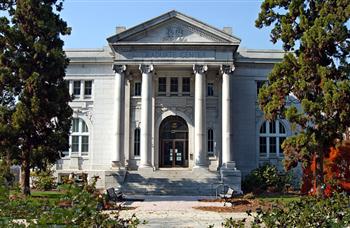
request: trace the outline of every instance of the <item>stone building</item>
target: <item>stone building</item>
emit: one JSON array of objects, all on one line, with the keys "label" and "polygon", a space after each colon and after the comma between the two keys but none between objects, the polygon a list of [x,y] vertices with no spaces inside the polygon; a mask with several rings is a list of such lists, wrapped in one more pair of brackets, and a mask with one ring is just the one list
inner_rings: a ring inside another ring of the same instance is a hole
[{"label": "stone building", "polygon": [[288,123],[283,120],[272,122],[265,122],[257,104],[257,92],[275,63],[283,57],[283,51],[243,49],[239,47],[241,40],[233,35],[230,27],[218,29],[176,11],[171,11],[131,28],[117,27],[116,34],[107,39],[109,46],[101,49],[81,49],[65,50],[70,61],[66,76],[70,91],[74,98],[70,104],[74,111],[70,144],[70,149],[57,164],[56,173],[60,175],[72,172],[82,172],[100,176],[99,187],[108,187],[124,182],[128,172],[142,175],[146,173],[148,178],[158,174],[185,171],[186,178],[206,176],[205,172],[218,174],[223,181],[239,188],[241,177],[263,162],[279,162],[283,155],[279,144],[291,133]]}]

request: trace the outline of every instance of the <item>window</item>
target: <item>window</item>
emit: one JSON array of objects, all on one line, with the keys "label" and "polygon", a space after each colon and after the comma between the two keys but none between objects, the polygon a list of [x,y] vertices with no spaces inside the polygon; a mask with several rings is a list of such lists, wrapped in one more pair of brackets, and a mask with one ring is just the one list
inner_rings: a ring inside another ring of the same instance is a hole
[{"label": "window", "polygon": [[72,122],[70,140],[69,138],[70,146],[69,152],[65,152],[64,155],[69,155],[88,156],[89,150],[89,131],[87,126],[84,120],[79,118],[73,118]]},{"label": "window", "polygon": [[208,155],[210,156],[214,156],[214,140],[213,133],[213,129],[208,129]]},{"label": "window", "polygon": [[73,81],[73,96],[75,97],[79,97],[80,95],[80,93],[81,81]]},{"label": "window", "polygon": [[92,93],[92,81],[85,81],[84,86],[84,96],[89,97],[91,97]]},{"label": "window", "polygon": [[178,93],[178,78],[171,78],[170,89],[170,94],[173,95],[177,95]]},{"label": "window", "polygon": [[73,99],[86,98],[91,98],[92,94],[92,87],[93,81],[91,80],[85,80],[87,81],[81,80],[71,80],[73,81],[69,81],[69,83],[72,87],[69,86],[69,93],[73,95]]},{"label": "window", "polygon": [[208,83],[207,86],[207,96],[214,96],[214,84],[212,83]]},{"label": "window", "polygon": [[136,128],[134,132],[134,156],[140,156],[140,128]]},{"label": "window", "polygon": [[141,96],[141,82],[135,82],[134,85],[134,96]]},{"label": "window", "polygon": [[162,77],[163,78],[159,78],[158,81],[158,95],[161,96],[165,96],[166,94],[166,78]]},{"label": "window", "polygon": [[185,96],[189,96],[190,94],[190,78],[183,78],[182,81],[182,95]]},{"label": "window", "polygon": [[266,121],[261,125],[259,133],[260,134],[259,139],[259,153],[261,157],[279,156],[283,156],[283,151],[281,147],[281,146],[283,142],[286,138],[287,137],[286,130],[282,122],[278,120],[274,121]]}]

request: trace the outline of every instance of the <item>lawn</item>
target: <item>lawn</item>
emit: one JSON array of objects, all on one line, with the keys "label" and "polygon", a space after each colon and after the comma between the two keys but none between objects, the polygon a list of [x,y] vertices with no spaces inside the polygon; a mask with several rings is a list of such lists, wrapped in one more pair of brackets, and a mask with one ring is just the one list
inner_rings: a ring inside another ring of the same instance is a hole
[{"label": "lawn", "polygon": [[31,194],[32,197],[45,198],[53,199],[57,199],[63,196],[64,194],[64,193],[56,191],[32,191]]},{"label": "lawn", "polygon": [[280,201],[284,203],[288,203],[294,201],[296,201],[300,199],[300,196],[295,194],[291,194],[285,195],[286,194],[283,194],[279,195],[262,195],[256,196],[256,199],[269,202]]}]

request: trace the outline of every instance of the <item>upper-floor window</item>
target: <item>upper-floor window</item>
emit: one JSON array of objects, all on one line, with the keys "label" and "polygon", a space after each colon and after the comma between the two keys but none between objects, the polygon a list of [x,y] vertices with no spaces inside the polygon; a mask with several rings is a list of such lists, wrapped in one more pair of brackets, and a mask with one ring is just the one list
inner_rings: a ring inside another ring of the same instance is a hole
[{"label": "upper-floor window", "polygon": [[91,80],[89,81],[85,81],[84,84],[84,96],[89,97],[91,97],[92,93],[92,82]]},{"label": "upper-floor window", "polygon": [[134,85],[134,96],[141,96],[141,82],[135,82]]},{"label": "upper-floor window", "polygon": [[86,98],[90,99],[92,97],[93,81],[91,80],[72,80],[68,82],[69,88],[69,93],[73,95],[73,99],[79,99]]},{"label": "upper-floor window", "polygon": [[277,121],[266,121],[261,125],[259,133],[259,152],[261,157],[282,156],[283,156],[283,151],[281,147],[282,143],[286,139],[287,135],[285,127],[281,121],[279,120],[275,120]]},{"label": "upper-floor window", "polygon": [[178,78],[171,78],[170,83],[170,95],[178,95]]},{"label": "upper-floor window", "polygon": [[65,152],[64,151],[64,155],[68,155],[69,156],[73,155],[82,156],[88,156],[89,150],[89,131],[88,127],[83,119],[79,118],[73,118],[72,121],[71,129],[71,133],[69,137],[69,141],[70,147],[69,151]]},{"label": "upper-floor window", "polygon": [[189,96],[190,94],[190,78],[182,78],[182,95],[185,96]]},{"label": "upper-floor window", "polygon": [[212,83],[208,83],[207,86],[207,96],[214,96],[214,84]]},{"label": "upper-floor window", "polygon": [[81,81],[73,81],[73,95],[75,98],[79,98],[80,97],[81,89]]},{"label": "upper-floor window", "polygon": [[161,96],[165,96],[166,94],[166,78],[164,77],[162,77],[158,79],[158,95]]}]

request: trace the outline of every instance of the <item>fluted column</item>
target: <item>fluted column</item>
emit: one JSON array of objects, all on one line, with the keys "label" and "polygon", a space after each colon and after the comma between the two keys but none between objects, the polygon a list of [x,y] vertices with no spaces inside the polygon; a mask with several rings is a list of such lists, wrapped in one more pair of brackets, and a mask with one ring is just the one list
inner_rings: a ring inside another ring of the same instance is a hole
[{"label": "fluted column", "polygon": [[142,76],[141,99],[141,120],[140,157],[141,159],[139,168],[152,168],[151,156],[152,146],[152,105],[153,81],[152,82],[153,73],[153,69],[154,71],[153,65],[148,65],[142,64],[139,66]]},{"label": "fluted column", "polygon": [[206,167],[208,166],[206,146],[206,91],[206,76],[205,74],[207,70],[207,65],[200,65],[194,64],[193,68],[195,76],[195,122],[195,166],[194,168]]},{"label": "fluted column", "polygon": [[115,81],[114,86],[115,96],[114,100],[115,104],[114,108],[115,130],[115,152],[113,153],[112,162],[112,166],[117,167],[119,167],[121,162],[121,154],[123,150],[124,130],[124,106],[125,108],[124,93],[125,89],[124,86],[125,74],[126,66],[124,65],[115,65],[114,64],[113,69],[115,73]]},{"label": "fluted column", "polygon": [[231,110],[230,105],[231,107],[231,80],[232,74],[234,70],[234,66],[230,65],[222,65],[221,67],[222,81],[222,162],[224,166],[233,161],[232,149],[231,144],[232,139],[231,118]]}]

